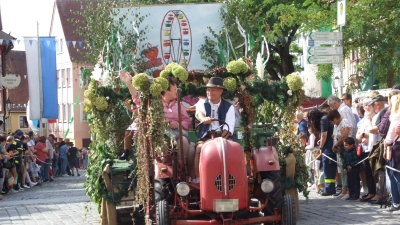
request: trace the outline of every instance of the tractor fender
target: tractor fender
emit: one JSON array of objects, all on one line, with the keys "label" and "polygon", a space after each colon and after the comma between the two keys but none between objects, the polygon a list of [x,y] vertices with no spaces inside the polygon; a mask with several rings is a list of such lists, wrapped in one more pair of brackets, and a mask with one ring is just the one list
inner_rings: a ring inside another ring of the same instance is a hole
[{"label": "tractor fender", "polygon": [[252,150],[254,162],[253,167],[253,174],[255,174],[259,172],[266,171],[280,170],[279,160],[277,150],[272,146],[264,146],[257,149],[255,148]]}]

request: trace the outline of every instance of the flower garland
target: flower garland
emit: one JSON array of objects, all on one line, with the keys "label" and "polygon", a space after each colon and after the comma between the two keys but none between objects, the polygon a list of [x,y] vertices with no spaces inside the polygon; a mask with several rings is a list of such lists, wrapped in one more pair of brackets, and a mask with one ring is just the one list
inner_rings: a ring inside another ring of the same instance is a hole
[{"label": "flower garland", "polygon": [[152,168],[150,159],[158,156],[162,156],[170,154],[171,145],[170,147],[171,139],[174,146],[175,144],[175,140],[170,133],[168,125],[163,114],[164,110],[160,93],[167,90],[169,86],[168,79],[167,81],[168,76],[174,76],[181,81],[186,81],[188,77],[188,73],[183,67],[176,63],[170,63],[161,72],[159,77],[154,79],[147,75],[148,74],[141,73],[132,78],[132,84],[136,89],[142,91],[141,100],[142,104],[139,117],[137,120],[138,132],[136,155],[138,166],[136,174],[137,178],[136,196],[137,202],[144,204],[150,194],[150,182],[148,172]]}]

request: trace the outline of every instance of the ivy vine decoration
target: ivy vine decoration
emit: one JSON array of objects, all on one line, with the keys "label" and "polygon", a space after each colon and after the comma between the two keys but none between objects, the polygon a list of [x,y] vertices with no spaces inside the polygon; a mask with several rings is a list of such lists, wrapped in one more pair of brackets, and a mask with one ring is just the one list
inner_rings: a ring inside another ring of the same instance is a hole
[{"label": "ivy vine decoration", "polygon": [[281,124],[279,135],[281,142],[280,150],[279,152],[281,158],[284,158],[289,152],[294,154],[296,161],[295,169],[296,173],[294,178],[295,182],[291,181],[290,178],[286,177],[282,186],[295,187],[302,191],[304,196],[307,197],[308,196],[307,185],[308,174],[303,155],[304,148],[301,144],[299,138],[295,134],[293,127],[293,120],[297,109],[301,104],[306,95],[302,89],[303,85],[300,77],[296,72],[287,76],[283,81],[286,82],[289,88],[286,92],[288,96],[287,103],[286,107],[284,107],[284,111],[282,119]]},{"label": "ivy vine decoration", "polygon": [[132,84],[137,90],[141,91],[141,99],[142,105],[137,123],[139,136],[138,137],[136,155],[138,166],[136,175],[137,179],[136,198],[139,203],[144,203],[149,195],[150,193],[150,184],[148,174],[148,172],[151,168],[150,159],[154,158],[154,157],[167,155],[172,153],[172,148],[176,145],[175,140],[170,133],[163,112],[165,111],[162,103],[161,92],[168,90],[169,84],[167,79],[170,75],[176,77],[178,80],[183,82],[187,80],[189,75],[187,71],[180,65],[176,63],[170,63],[160,72],[160,76],[155,79],[144,73],[138,74],[132,78]]},{"label": "ivy vine decoration", "polygon": [[[81,67],[81,87],[89,86],[84,94],[84,102],[87,121],[90,127],[91,142],[90,147],[93,153],[90,158],[86,181],[84,185],[88,196],[96,204],[99,211],[102,199],[110,200],[110,193],[105,188],[102,172],[107,164],[112,165],[113,161],[123,150],[123,142],[125,129],[131,122],[124,99],[131,98],[128,88],[117,78],[119,69],[123,69],[132,73],[133,68],[138,68],[139,64],[145,60],[137,52],[146,41],[147,27],[141,25],[146,16],[140,14],[140,10],[128,9],[122,16],[120,9],[126,6],[133,6],[131,2],[121,1],[103,0],[105,1],[83,1],[80,9],[71,12],[75,17],[69,20],[77,29],[73,32],[82,37],[88,44],[81,47],[85,50],[79,52],[83,56],[77,63],[82,65],[89,64],[95,65],[94,69]],[[128,23],[130,27],[132,22],[142,29],[137,32],[133,32],[124,25]],[[125,194],[125,192],[119,192],[117,198]]]}]

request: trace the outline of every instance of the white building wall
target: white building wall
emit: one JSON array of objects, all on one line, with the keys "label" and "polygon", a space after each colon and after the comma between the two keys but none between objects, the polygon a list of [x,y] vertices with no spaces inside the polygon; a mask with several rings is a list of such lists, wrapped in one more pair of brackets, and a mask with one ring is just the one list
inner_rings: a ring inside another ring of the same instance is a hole
[{"label": "white building wall", "polygon": [[[81,111],[83,107],[81,106],[84,98],[83,93],[84,89],[80,85],[80,78],[79,80],[80,73],[79,66],[71,62],[70,56],[66,42],[65,37],[57,7],[55,8],[53,16],[52,26],[50,30],[50,36],[55,36],[57,43],[57,69],[59,116],[57,122],[49,125],[49,130],[59,138],[64,138],[64,137],[68,129],[68,134],[66,138],[73,141],[78,148],[82,147],[82,139],[90,138],[89,131],[89,124],[81,118],[82,113]],[[74,111],[74,105],[76,98],[80,93],[80,98]],[[70,123],[72,116],[74,119],[72,123]]]},{"label": "white building wall", "polygon": [[304,88],[305,92],[306,95],[312,97],[322,97],[321,81],[319,81],[316,77],[316,73],[318,69],[317,65],[313,64],[308,64],[307,60],[308,56],[308,36],[306,36],[306,38],[302,37],[300,38],[299,43],[299,47],[303,47],[303,61],[304,71],[301,73],[304,84]]}]

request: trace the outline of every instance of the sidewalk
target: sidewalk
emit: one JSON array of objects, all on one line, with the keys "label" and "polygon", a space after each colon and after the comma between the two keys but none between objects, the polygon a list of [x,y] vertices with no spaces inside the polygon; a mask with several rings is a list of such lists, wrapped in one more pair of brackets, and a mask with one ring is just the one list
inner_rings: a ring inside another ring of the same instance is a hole
[{"label": "sidewalk", "polygon": [[52,224],[56,225],[67,224],[100,224],[100,218],[96,207],[93,203],[89,202],[89,198],[86,194],[83,185],[85,178],[84,171],[81,171],[81,177],[57,177],[54,182],[47,182],[40,186],[27,189],[21,192],[5,195],[3,195],[3,200],[0,201],[0,225],[16,224],[37,225],[48,225]]},{"label": "sidewalk", "polygon": [[368,203],[359,202],[342,200],[335,199],[331,196],[323,197],[311,190],[309,197],[308,204],[304,197],[299,192],[300,204],[300,216],[297,220],[297,225],[307,225],[336,224],[341,225],[346,224],[358,224],[362,225],[373,224],[400,224],[400,215],[394,215],[383,212],[384,208],[380,209],[380,205],[372,205]]}]

